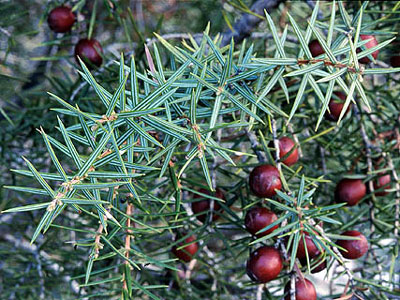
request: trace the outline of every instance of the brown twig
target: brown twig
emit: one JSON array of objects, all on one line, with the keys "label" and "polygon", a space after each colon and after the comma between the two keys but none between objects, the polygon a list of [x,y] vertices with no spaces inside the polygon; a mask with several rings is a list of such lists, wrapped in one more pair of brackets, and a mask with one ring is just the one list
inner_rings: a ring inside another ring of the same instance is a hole
[{"label": "brown twig", "polygon": [[296,134],[295,134],[291,123],[288,123],[287,126],[289,131],[292,135],[295,142],[296,143],[299,155],[300,158],[304,156],[303,155],[299,140]]},{"label": "brown twig", "polygon": [[[94,258],[98,258],[100,250],[102,249],[104,245],[101,243],[100,242],[101,236],[103,232],[104,228],[102,223],[100,223],[98,229],[97,228],[94,244],[94,252],[95,250]],[[107,218],[104,214],[104,220],[106,223]]]},{"label": "brown twig", "polygon": [[[126,259],[124,263],[127,265],[129,265],[129,260],[128,262],[129,257],[129,253],[131,248],[130,246],[132,234],[132,230],[128,228],[132,227],[131,226],[131,221],[130,216],[132,215],[133,209],[133,205],[129,203],[128,202],[126,209],[126,214],[128,217],[126,221],[127,231],[126,229],[125,244],[125,255]],[[125,278],[124,277],[123,284],[123,289],[125,290],[129,289],[127,287],[127,282]]]},{"label": "brown twig", "polygon": [[358,70],[351,65],[349,65],[341,63],[335,63],[330,60],[326,58],[327,59],[298,59],[297,63],[299,64],[297,65],[311,64],[315,64],[321,62],[323,62],[325,66],[331,66],[337,68],[347,68],[348,71],[352,73],[357,73],[361,75],[363,74],[364,69],[365,68],[361,66]]}]

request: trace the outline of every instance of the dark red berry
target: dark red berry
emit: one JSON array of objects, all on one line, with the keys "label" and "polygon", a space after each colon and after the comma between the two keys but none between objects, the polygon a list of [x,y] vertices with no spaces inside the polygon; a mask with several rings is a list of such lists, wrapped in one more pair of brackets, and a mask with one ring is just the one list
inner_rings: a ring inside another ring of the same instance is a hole
[{"label": "dark red berry", "polygon": [[326,269],[327,265],[327,264],[326,260],[321,261],[321,260],[317,261],[311,268],[311,273],[316,274],[314,273],[318,273]]},{"label": "dark red berry", "polygon": [[362,257],[368,250],[368,242],[365,236],[359,232],[355,230],[351,230],[343,233],[341,234],[344,236],[348,236],[361,238],[358,240],[339,240],[337,241],[337,245],[345,249],[346,251],[339,249],[344,258],[351,259],[356,259]]},{"label": "dark red berry", "polygon": [[[378,43],[376,39],[373,35],[360,35],[360,38],[363,40],[367,40],[372,39],[364,45],[367,49],[369,49],[378,45]],[[367,56],[360,59],[359,58],[359,62],[363,64],[367,64],[371,62],[371,61]],[[377,58],[379,51],[380,50],[377,50],[373,52],[372,55],[374,59],[378,59]],[[360,48],[357,48],[356,51],[358,53],[362,51]]]},{"label": "dark red berry", "polygon": [[308,46],[309,46],[310,51],[313,57],[315,57],[320,55],[324,53],[325,53],[324,49],[323,49],[318,40],[314,40],[310,42]]},{"label": "dark red berry", "polygon": [[337,184],[335,192],[335,198],[337,202],[343,202],[348,204],[346,205],[352,206],[356,205],[366,194],[366,187],[364,183],[363,183],[361,179],[350,179],[344,178]]},{"label": "dark red berry", "polygon": [[390,189],[391,178],[390,174],[385,174],[387,175],[382,174],[378,174],[380,175],[374,183],[374,188],[375,190],[382,189],[381,191],[375,193],[376,196],[384,196],[388,194],[388,193],[386,190]]},{"label": "dark red berry", "polygon": [[253,235],[259,238],[260,237],[267,235],[271,233],[278,228],[278,224],[269,229],[261,233],[255,234],[262,229],[276,221],[278,219],[275,213],[266,208],[262,207],[254,207],[248,211],[245,217],[245,226],[247,230]]},{"label": "dark red berry", "polygon": [[92,64],[98,67],[102,64],[102,58],[100,54],[101,53],[103,52],[102,48],[100,44],[97,40],[93,39],[82,39],[76,44],[75,49],[75,56],[78,63],[79,64],[78,56],[86,63]]},{"label": "dark red berry", "polygon": [[[326,259],[322,258],[318,259],[318,258],[310,262],[310,266],[311,272],[312,274],[321,272],[322,271],[325,269],[326,269],[327,265]],[[307,266],[307,260],[305,259],[301,259],[300,261],[302,266]]]},{"label": "dark red berry", "polygon": [[[185,262],[190,262],[191,260],[198,250],[198,246],[197,242],[191,243],[196,240],[196,235],[195,237],[194,235],[187,238],[182,242],[178,243],[177,245],[173,246],[172,251],[175,256],[181,260]],[[182,248],[178,249],[181,246],[186,244],[190,244]]]},{"label": "dark red berry", "polygon": [[[291,138],[287,137],[283,137],[279,139],[279,155],[281,159],[292,150],[292,148],[296,146],[294,141]],[[299,157],[297,148],[296,147],[288,157],[282,161],[285,165],[290,166],[296,163],[297,162]]]},{"label": "dark red berry", "polygon": [[[306,231],[306,233],[302,234],[300,238],[297,250],[296,257],[300,259],[300,260],[305,259],[306,259],[306,247],[309,259],[311,259],[319,255],[321,253],[316,245],[312,240],[312,239]],[[305,245],[304,242],[303,238],[304,236],[305,241]]]},{"label": "dark red berry", "polygon": [[283,264],[281,256],[279,251],[273,247],[269,246],[265,246],[257,249],[251,253],[246,266],[248,276],[254,281],[262,283],[268,282],[277,278],[282,268]]},{"label": "dark red berry", "polygon": [[[196,216],[197,219],[204,223],[207,219],[208,214],[207,213],[210,209],[210,205],[211,199],[207,198],[205,198],[201,195],[195,194],[193,198],[198,199],[202,198],[203,200],[192,202],[191,207],[192,205],[192,210],[194,214],[201,214]],[[217,188],[214,195],[213,196],[220,199],[225,200],[224,194],[221,190]],[[219,205],[218,201],[214,201],[214,211],[219,211],[221,210],[221,206]],[[198,191],[203,194],[211,195],[210,191],[207,190],[202,188]],[[214,212],[213,211],[213,215],[212,220],[214,221],[218,219],[219,215]]]},{"label": "dark red berry", "polygon": [[51,30],[57,33],[64,33],[69,31],[72,27],[76,20],[75,16],[70,7],[66,6],[60,6],[51,10],[48,16],[47,22]]},{"label": "dark red berry", "polygon": [[275,189],[280,190],[281,188],[281,183],[280,176],[279,172],[277,168],[271,165],[262,165],[253,169],[250,174],[249,178],[249,182],[250,188],[255,195],[259,197],[271,197],[276,194]]},{"label": "dark red berry", "polygon": [[[314,286],[312,282],[305,278],[304,279],[304,280],[300,278],[297,278],[295,284],[295,299],[298,300],[316,300],[317,298],[317,294]],[[286,285],[284,290],[286,295],[284,300],[290,300],[290,292],[291,282],[289,281]]]},{"label": "dark red berry", "polygon": [[[331,98],[330,102],[329,103],[329,109],[330,113],[326,110],[325,117],[325,118],[331,121],[338,121],[339,118],[344,106],[344,102]],[[347,95],[342,92],[335,92],[334,94],[340,99],[344,101],[346,100],[346,96]],[[344,114],[344,116],[349,112],[351,105],[351,103]]]},{"label": "dark red berry", "polygon": [[390,59],[390,63],[392,67],[400,67],[400,56],[398,55],[394,55],[396,56],[392,56]]}]

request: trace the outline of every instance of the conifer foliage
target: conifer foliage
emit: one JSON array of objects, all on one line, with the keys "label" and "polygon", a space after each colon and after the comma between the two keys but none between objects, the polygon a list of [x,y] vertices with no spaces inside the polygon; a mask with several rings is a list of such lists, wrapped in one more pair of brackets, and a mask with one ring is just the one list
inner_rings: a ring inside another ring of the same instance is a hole
[{"label": "conifer foliage", "polygon": [[[49,172],[43,172],[30,161],[29,154],[24,157],[26,168],[12,170],[16,175],[34,179],[37,185],[6,187],[17,192],[35,195],[35,203],[16,207],[11,204],[2,213],[40,211],[41,215],[30,237],[33,244],[55,230],[72,252],[69,256],[77,265],[72,278],[80,284],[76,297],[120,299],[306,299],[326,298],[390,299],[399,295],[398,256],[400,189],[398,180],[399,160],[399,96],[398,69],[388,66],[396,29],[390,19],[396,16],[398,4],[387,5],[382,15],[375,12],[376,4],[366,1],[361,4],[333,1],[316,4],[306,19],[290,7],[283,21],[275,11],[264,11],[261,22],[270,36],[266,53],[249,40],[236,44],[232,38],[227,46],[221,44],[222,36],[211,34],[212,21],[201,34],[176,44],[155,32],[156,42],[144,45],[141,57],[136,51],[115,59],[98,44],[82,57],[75,50],[76,68],[82,88],[68,96],[52,91],[47,92],[57,115],[52,128],[38,128],[52,165]],[[67,30],[74,30],[75,15],[71,15]],[[331,100],[341,101],[340,110],[332,109]],[[91,23],[87,40],[93,39]],[[323,269],[327,276],[314,277]],[[319,45],[317,53],[309,45]],[[321,8],[327,14],[320,19]],[[262,214],[268,214],[267,220],[262,220]]]}]

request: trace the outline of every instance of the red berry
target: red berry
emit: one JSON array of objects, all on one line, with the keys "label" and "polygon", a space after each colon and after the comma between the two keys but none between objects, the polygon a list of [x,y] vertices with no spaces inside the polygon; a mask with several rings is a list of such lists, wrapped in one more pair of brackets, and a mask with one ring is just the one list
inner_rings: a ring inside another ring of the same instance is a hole
[{"label": "red berry", "polygon": [[257,249],[251,253],[246,267],[248,276],[254,281],[257,281],[261,283],[266,283],[277,278],[282,268],[283,264],[281,256],[279,251],[273,247],[269,246],[265,246]]},{"label": "red berry", "polygon": [[76,20],[75,16],[70,7],[66,6],[59,6],[50,11],[47,21],[49,26],[51,30],[57,33],[64,33],[69,31],[72,27]]},{"label": "red berry", "polygon": [[339,240],[337,241],[337,245],[343,248],[348,251],[344,251],[340,249],[339,250],[343,256],[344,257],[348,259],[356,259],[361,257],[367,252],[368,248],[368,242],[365,236],[359,232],[354,230],[350,230],[343,233],[341,234],[344,236],[348,236],[361,238],[358,240]]},{"label": "red berry", "polygon": [[[311,259],[319,255],[321,253],[316,245],[312,240],[312,239],[307,232],[301,235],[297,250],[296,257],[300,259],[300,260],[305,259],[306,259],[306,247],[309,259]],[[305,244],[304,246],[303,235],[305,240]]]},{"label": "red berry", "polygon": [[366,194],[366,187],[362,180],[358,179],[348,179],[343,179],[337,184],[335,192],[335,198],[337,202],[344,202],[348,204],[346,205],[352,206],[356,205]]},{"label": "red berry", "polygon": [[79,65],[78,55],[85,63],[89,62],[89,63],[97,66],[98,68],[102,63],[102,58],[100,54],[101,53],[103,52],[102,48],[100,44],[97,40],[93,39],[82,39],[76,44],[75,49],[75,56],[78,63]]},{"label": "red berry", "polygon": [[[332,98],[331,99],[329,103],[329,109],[330,113],[326,110],[325,117],[325,118],[331,121],[338,121],[339,118],[344,106],[344,103]],[[346,100],[346,96],[347,95],[342,92],[334,92],[335,95],[340,99],[344,101]],[[351,105],[351,103],[344,114],[345,115],[349,112]]]},{"label": "red berry", "polygon": [[254,235],[258,238],[265,236],[271,233],[278,228],[278,224],[269,229],[259,234],[256,234],[257,232],[276,221],[278,219],[275,213],[266,208],[262,207],[254,207],[248,211],[245,217],[245,226],[247,230],[253,235]]},{"label": "red berry", "polygon": [[250,188],[255,195],[259,197],[271,197],[276,194],[275,189],[280,190],[281,188],[281,183],[280,176],[279,172],[277,168],[271,165],[262,165],[253,169],[250,174],[249,178],[249,182]]},{"label": "red berry", "polygon": [[[178,243],[177,245],[173,246],[172,251],[175,256],[181,260],[185,262],[190,262],[191,260],[198,250],[198,246],[197,242],[192,243],[190,243],[197,239],[194,235],[187,238],[182,242]],[[178,249],[181,246],[186,244],[190,244],[182,248]]]},{"label": "red berry", "polygon": [[[297,278],[295,284],[295,299],[298,300],[316,300],[317,296],[315,288],[312,282],[305,278],[304,279]],[[286,295],[284,300],[290,300],[290,292],[291,282],[289,281],[286,285],[284,290]]]},{"label": "red berry", "polygon": [[390,174],[383,175],[382,173],[378,175],[380,175],[374,183],[374,188],[375,190],[382,189],[382,191],[376,192],[375,195],[378,196],[384,196],[388,194],[387,189],[390,189],[391,178]]},{"label": "red berry", "polygon": [[[378,43],[376,39],[373,35],[360,35],[360,38],[363,40],[367,40],[372,39],[364,45],[367,49],[369,49],[378,45]],[[360,59],[359,58],[359,62],[363,64],[367,64],[371,62],[371,61],[368,57],[364,57]],[[374,59],[377,59],[377,55],[378,57],[379,50],[377,50],[373,52],[372,55]],[[356,52],[358,53],[362,51],[360,48],[359,49],[358,47]]]},{"label": "red berry", "polygon": [[[295,143],[291,138],[287,137],[283,137],[279,139],[279,155],[281,159],[295,147]],[[297,162],[299,157],[297,148],[295,148],[290,155],[286,157],[286,159],[282,161],[285,165],[290,166],[296,163]]]},{"label": "red berry", "polygon": [[[321,272],[322,271],[325,269],[326,269],[327,265],[326,259],[322,258],[318,259],[317,259],[312,262],[310,262],[310,266],[311,272],[312,274]],[[301,259],[300,261],[302,266],[307,266],[307,262],[306,259]]]},{"label": "red berry", "polygon": [[[191,207],[192,205],[192,210],[194,214],[201,214],[195,217],[197,218],[197,219],[204,223],[207,219],[208,214],[207,213],[210,209],[210,205],[211,199],[206,198],[205,200],[203,196],[196,194],[195,194],[193,198],[198,199],[202,198],[203,200],[192,202]],[[221,210],[221,206],[219,205],[218,201],[214,201],[214,210],[212,220],[214,221],[218,219],[219,215],[214,212],[217,211]],[[221,190],[217,188],[214,195],[213,196],[220,199],[225,200],[224,194]],[[211,195],[210,191],[207,190],[202,188],[198,191],[203,194]]]},{"label": "red berry", "polygon": [[394,67],[400,67],[400,56],[398,55],[394,55],[396,56],[392,56],[390,59],[390,62],[393,68]]},{"label": "red berry", "polygon": [[322,260],[320,260],[316,262],[312,268],[311,266],[312,270],[311,268],[311,273],[316,274],[314,273],[318,273],[326,269],[327,265],[327,264],[326,260],[320,261]]},{"label": "red berry", "polygon": [[310,51],[313,57],[315,57],[320,55],[324,53],[325,53],[324,49],[323,49],[318,40],[314,40],[310,42],[308,46],[309,46]]}]

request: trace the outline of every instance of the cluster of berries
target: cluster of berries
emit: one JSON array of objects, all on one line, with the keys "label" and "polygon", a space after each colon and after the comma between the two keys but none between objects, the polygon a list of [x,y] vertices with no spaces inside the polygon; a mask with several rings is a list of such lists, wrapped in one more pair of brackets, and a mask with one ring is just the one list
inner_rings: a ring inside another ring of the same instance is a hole
[{"label": "cluster of berries", "polygon": [[[326,112],[325,117],[329,120],[334,121],[338,121],[340,114],[343,109],[344,105],[343,101],[346,100],[346,95],[341,92],[335,92],[336,99],[331,99],[329,106],[329,111]],[[311,53],[313,57],[317,57],[325,53],[324,49],[320,44],[318,40],[313,40],[308,45]],[[376,38],[372,35],[360,35],[360,40],[369,40],[365,45],[366,48],[369,49],[378,45]],[[400,55],[392,55],[390,59],[390,64],[394,67],[400,67]],[[364,64],[368,64],[372,61],[367,57],[363,57],[359,59],[359,63]],[[376,50],[371,54],[374,59],[377,59],[380,50]],[[350,111],[351,106],[349,106],[344,114],[345,115]],[[357,47],[356,52],[359,53],[363,50]]]},{"label": "cluster of berries", "polygon": [[[261,283],[272,281],[278,277],[283,267],[284,262],[280,251],[272,246],[262,246],[251,253],[246,266],[247,273],[252,280]],[[262,198],[276,196],[276,190],[280,190],[282,185],[278,169],[271,165],[262,165],[253,169],[249,177],[249,185],[252,192],[257,196]],[[272,224],[279,219],[274,212],[264,207],[259,206],[249,209],[245,216],[244,224],[247,231],[257,238],[268,235],[278,228],[278,224]],[[307,232],[302,232],[296,255],[302,265],[307,265],[307,256],[312,263],[311,273],[317,273],[327,268],[327,263],[319,248]],[[364,235],[354,229],[342,233],[342,236],[351,237],[336,242],[343,257],[349,259],[358,259],[368,251],[368,242]],[[282,163],[291,166],[299,160],[299,154],[295,143],[290,137],[282,137],[279,141],[279,155]],[[199,248],[195,236],[190,236],[173,247],[172,252],[180,259],[185,262],[190,262],[195,255]],[[295,284],[296,299],[300,300],[305,299],[310,300],[317,299],[316,291],[312,282],[305,278],[297,278]],[[346,198],[348,203],[363,197],[362,193],[357,192],[357,186],[348,186],[346,179],[338,184],[336,195],[338,202]],[[205,222],[210,209],[210,199],[206,199],[192,202],[192,211],[201,222]],[[218,201],[214,201],[212,222],[220,217],[222,209]],[[225,200],[224,194],[220,189],[216,189],[214,197]],[[290,299],[290,281],[285,287],[286,299]],[[198,193],[211,195],[209,191],[202,189]],[[195,195],[195,199],[200,198],[199,194]]]},{"label": "cluster of berries", "polygon": [[[102,57],[101,55],[103,51],[101,46],[99,42],[95,39],[90,39],[84,38],[79,40],[75,46],[74,55],[79,65],[78,57],[82,59],[89,67],[92,65],[99,67],[102,63]],[[57,33],[65,33],[70,31],[76,21],[76,17],[70,7],[66,6],[60,6],[51,10],[48,16],[47,22],[51,30]]]}]

